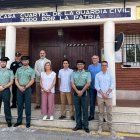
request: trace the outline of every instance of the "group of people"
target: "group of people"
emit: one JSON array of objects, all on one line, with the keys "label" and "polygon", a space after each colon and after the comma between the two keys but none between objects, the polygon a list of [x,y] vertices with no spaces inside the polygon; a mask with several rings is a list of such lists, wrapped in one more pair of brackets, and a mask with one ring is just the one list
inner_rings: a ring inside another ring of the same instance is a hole
[{"label": "group of people", "polygon": [[[96,99],[97,101],[99,114],[99,118],[98,133],[101,133],[103,128],[104,114],[104,108],[106,105],[107,118],[107,122],[111,133],[115,133],[112,124],[112,91],[114,87],[114,81],[107,69],[108,67],[108,62],[103,60],[100,64],[98,55],[92,55],[92,64],[88,66],[88,70],[84,69],[86,63],[82,60],[77,60],[76,65],[78,70],[73,70],[69,68],[69,59],[64,59],[62,63],[63,68],[59,70],[58,77],[58,81],[60,94],[61,104],[61,115],[58,119],[62,119],[66,118],[66,101],[67,99],[70,110],[70,114],[71,120],[76,120],[76,127],[72,130],[76,131],[80,129],[84,129],[88,134],[90,131],[87,125],[89,125],[88,121],[94,120],[95,109]],[[31,87],[35,81],[36,77],[36,104],[35,109],[41,108],[41,112],[43,116],[43,120],[54,120],[55,92],[55,86],[57,78],[55,73],[52,69],[51,61],[46,58],[46,54],[45,50],[40,50],[40,59],[36,61],[34,69],[29,66],[29,56],[22,56],[18,51],[16,54],[16,61],[12,63],[10,69],[6,69],[6,65],[9,58],[5,57],[1,58],[0,78],[0,97],[4,103],[4,107],[5,117],[9,128],[12,126],[11,120],[10,99],[10,87],[13,85],[12,91],[13,95],[12,105],[11,108],[17,107],[18,112],[18,116],[17,123],[14,124],[14,127],[18,126],[22,124],[22,117],[24,105],[25,102],[26,126],[29,129],[31,118]],[[88,93],[90,100],[90,113],[88,117]]]}]

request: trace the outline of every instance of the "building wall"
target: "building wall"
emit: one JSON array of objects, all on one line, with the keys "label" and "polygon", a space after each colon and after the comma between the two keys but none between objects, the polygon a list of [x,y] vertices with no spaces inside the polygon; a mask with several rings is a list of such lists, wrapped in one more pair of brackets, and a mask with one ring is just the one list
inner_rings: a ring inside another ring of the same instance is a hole
[{"label": "building wall", "polygon": [[[121,63],[117,63],[116,66],[116,78],[117,82],[116,84],[117,90],[140,90],[140,68],[123,68],[121,67]],[[18,29],[17,30],[16,47],[16,51],[20,51],[23,55],[28,55],[29,53],[29,35],[29,29],[25,28],[21,29],[22,28]],[[124,34],[140,34],[140,23],[136,23],[138,24],[116,24],[116,35],[120,33],[120,32],[124,32]],[[100,25],[100,48],[103,48],[103,25]],[[0,30],[0,39],[6,38],[5,37],[5,30]]]},{"label": "building wall", "polygon": [[[22,53],[22,55],[28,55],[29,53],[29,29],[24,28],[22,29],[17,29],[16,34],[17,32],[16,37],[16,51],[18,51]],[[6,38],[6,34],[5,30],[0,30],[0,39]]]},{"label": "building wall", "polygon": [[[117,64],[116,65],[116,75],[117,85],[116,83],[117,90],[140,90],[140,68],[123,68],[121,67],[121,63]],[[121,32],[123,32],[125,34],[140,34],[140,23],[136,23],[138,24],[116,24],[116,35],[120,33]]]},{"label": "building wall", "polygon": [[0,33],[0,39],[5,39],[5,30],[2,30],[1,28]]},{"label": "building wall", "polygon": [[27,28],[23,29],[17,29],[16,45],[16,47],[17,51],[21,52],[23,56],[24,55],[28,55],[29,53],[29,29],[25,29]]}]

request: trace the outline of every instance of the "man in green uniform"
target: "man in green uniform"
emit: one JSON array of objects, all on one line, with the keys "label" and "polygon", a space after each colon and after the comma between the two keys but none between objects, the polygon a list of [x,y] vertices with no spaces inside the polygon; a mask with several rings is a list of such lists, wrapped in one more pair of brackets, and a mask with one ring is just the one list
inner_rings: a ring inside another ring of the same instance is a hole
[{"label": "man in green uniform", "polygon": [[23,65],[23,66],[17,69],[15,76],[15,82],[18,88],[17,91],[17,96],[18,112],[18,116],[17,123],[14,124],[14,127],[16,127],[22,124],[23,107],[23,106],[25,102],[25,106],[26,122],[26,127],[28,128],[30,127],[31,115],[31,87],[34,82],[35,76],[35,72],[29,65],[29,57],[27,56],[23,56],[21,57],[21,61]]},{"label": "man in green uniform", "polygon": [[11,93],[9,88],[10,88],[13,83],[14,76],[13,72],[9,69],[6,68],[7,62],[10,59],[7,57],[3,57],[0,59],[1,61],[0,66],[1,64],[0,73],[0,100],[3,100],[4,104],[4,109],[5,117],[8,127],[11,127],[12,126],[11,119],[12,119],[10,105],[10,99]]},{"label": "man in green uniform", "polygon": [[[73,72],[72,75],[71,79],[72,87],[74,90],[74,101],[76,116],[76,127],[72,130],[75,131],[82,129],[82,124],[83,126],[85,131],[85,132],[89,133],[90,132],[88,126],[88,102],[87,89],[89,88],[91,80],[91,77],[90,72],[84,70],[85,62],[82,60],[78,60],[77,63],[77,68],[78,70]],[[82,123],[82,113],[83,115],[83,125]],[[81,109],[82,107],[82,111]],[[82,112],[83,110],[83,114]]]}]

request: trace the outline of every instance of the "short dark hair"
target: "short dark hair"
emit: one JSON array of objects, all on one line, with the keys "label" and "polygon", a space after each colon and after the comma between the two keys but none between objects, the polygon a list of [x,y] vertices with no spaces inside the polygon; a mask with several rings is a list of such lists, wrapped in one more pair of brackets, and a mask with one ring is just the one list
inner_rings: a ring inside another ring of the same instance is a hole
[{"label": "short dark hair", "polygon": [[80,63],[84,64],[85,66],[85,62],[82,60],[77,60],[76,64],[77,62],[77,64]]},{"label": "short dark hair", "polygon": [[67,61],[69,65],[69,60],[67,59],[63,59],[63,61],[61,62]]},{"label": "short dark hair", "polygon": [[108,66],[108,62],[106,61],[102,61],[101,64],[104,63],[106,63]]}]

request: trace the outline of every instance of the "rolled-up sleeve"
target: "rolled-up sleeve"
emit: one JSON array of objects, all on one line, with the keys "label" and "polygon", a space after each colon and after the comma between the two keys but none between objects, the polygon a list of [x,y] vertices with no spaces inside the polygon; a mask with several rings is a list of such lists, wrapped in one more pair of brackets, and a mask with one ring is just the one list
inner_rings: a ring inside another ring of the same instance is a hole
[{"label": "rolled-up sleeve", "polygon": [[91,75],[89,71],[88,73],[87,82],[91,82]]},{"label": "rolled-up sleeve", "polygon": [[32,72],[31,79],[34,79],[35,77],[35,71],[33,69]]},{"label": "rolled-up sleeve", "polygon": [[71,77],[71,82],[74,82],[74,72],[72,72]]},{"label": "rolled-up sleeve", "polygon": [[10,71],[10,80],[11,82],[14,78],[14,76],[13,71]]},{"label": "rolled-up sleeve", "polygon": [[97,74],[95,77],[95,89],[98,91],[101,89],[99,83],[99,78]]},{"label": "rolled-up sleeve", "polygon": [[34,68],[36,76],[38,76],[39,78],[40,74],[37,68],[37,60],[35,63],[35,67]]},{"label": "rolled-up sleeve", "polygon": [[110,89],[112,89],[113,90],[115,86],[115,81],[112,75],[110,76],[111,78],[110,82],[111,81],[110,85]]}]

